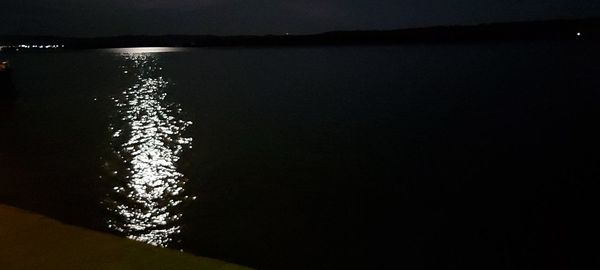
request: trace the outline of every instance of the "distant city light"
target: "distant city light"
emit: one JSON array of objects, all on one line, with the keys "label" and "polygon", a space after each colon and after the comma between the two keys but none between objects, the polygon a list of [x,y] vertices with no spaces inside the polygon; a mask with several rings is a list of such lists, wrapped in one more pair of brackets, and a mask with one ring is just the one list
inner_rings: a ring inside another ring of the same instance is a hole
[{"label": "distant city light", "polygon": [[0,51],[5,50],[14,50],[18,51],[21,49],[53,49],[64,48],[64,45],[54,44],[20,44],[18,45],[0,45]]}]

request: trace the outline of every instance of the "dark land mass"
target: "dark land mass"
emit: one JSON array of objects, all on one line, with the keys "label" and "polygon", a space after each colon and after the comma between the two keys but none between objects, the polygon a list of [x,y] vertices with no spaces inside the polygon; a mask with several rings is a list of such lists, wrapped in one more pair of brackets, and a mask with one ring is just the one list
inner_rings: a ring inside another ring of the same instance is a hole
[{"label": "dark land mass", "polygon": [[336,31],[317,34],[302,35],[228,36],[202,35],[177,35],[147,36],[143,35],[87,38],[60,37],[48,36],[0,36],[0,45],[35,44],[62,44],[67,49],[83,49],[129,47],[246,47],[269,46],[329,46],[360,45],[388,45],[418,43],[439,43],[534,40],[572,40],[576,39],[593,40],[600,40],[600,16],[595,18],[502,23],[496,23],[465,26],[441,26],[421,28],[390,30],[356,31]]}]

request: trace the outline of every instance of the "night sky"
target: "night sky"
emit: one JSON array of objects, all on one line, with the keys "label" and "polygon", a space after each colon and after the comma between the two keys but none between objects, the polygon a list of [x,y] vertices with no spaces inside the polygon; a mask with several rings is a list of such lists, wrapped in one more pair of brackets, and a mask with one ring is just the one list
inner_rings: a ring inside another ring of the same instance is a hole
[{"label": "night sky", "polygon": [[217,34],[221,35],[240,34],[252,34],[311,33],[335,30],[370,29],[390,29],[421,26],[458,24],[472,24],[488,22],[596,16],[600,15],[600,1],[596,0],[377,0],[287,0],[283,1],[263,0],[103,0],[2,0],[0,8],[0,34],[34,34],[76,36],[97,36],[135,34]]}]

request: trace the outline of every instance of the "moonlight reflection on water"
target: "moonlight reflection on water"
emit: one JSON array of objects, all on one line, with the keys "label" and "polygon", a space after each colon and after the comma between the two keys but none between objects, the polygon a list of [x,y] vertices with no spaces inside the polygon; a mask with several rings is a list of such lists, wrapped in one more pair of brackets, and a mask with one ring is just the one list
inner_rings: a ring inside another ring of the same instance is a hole
[{"label": "moonlight reflection on water", "polygon": [[182,215],[177,206],[189,197],[183,195],[186,179],[177,166],[184,149],[191,147],[192,138],[183,137],[184,130],[193,123],[181,119],[181,109],[175,104],[169,104],[165,99],[167,95],[165,90],[168,83],[161,75],[157,56],[144,51],[143,53],[123,53],[126,63],[123,67],[124,76],[133,76],[134,84],[119,95],[113,98],[116,112],[111,122],[110,128],[112,133],[111,144],[114,157],[113,162],[104,164],[115,182],[113,190],[106,201],[108,210],[115,214],[108,221],[108,227],[132,239],[159,246],[168,246],[173,240],[173,236],[181,231],[178,222]]}]

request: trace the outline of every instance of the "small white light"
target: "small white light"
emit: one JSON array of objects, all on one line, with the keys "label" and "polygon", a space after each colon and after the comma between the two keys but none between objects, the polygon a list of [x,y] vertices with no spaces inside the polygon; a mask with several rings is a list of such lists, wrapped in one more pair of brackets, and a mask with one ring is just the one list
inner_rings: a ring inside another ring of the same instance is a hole
[{"label": "small white light", "polygon": [[581,32],[577,32],[577,36],[581,36]]}]

